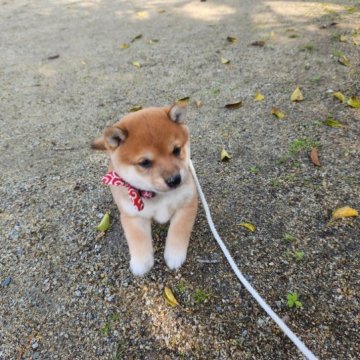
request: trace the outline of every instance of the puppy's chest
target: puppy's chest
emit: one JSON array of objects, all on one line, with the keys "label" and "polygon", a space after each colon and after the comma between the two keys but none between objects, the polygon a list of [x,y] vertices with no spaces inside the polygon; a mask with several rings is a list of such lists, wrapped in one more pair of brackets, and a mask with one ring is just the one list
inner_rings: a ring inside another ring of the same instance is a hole
[{"label": "puppy's chest", "polygon": [[142,199],[144,203],[144,209],[139,212],[134,207],[130,202],[126,200],[122,202],[122,209],[129,215],[134,216],[138,216],[147,218],[151,218],[160,223],[165,223],[169,221],[176,211],[176,210],[180,208],[195,195],[195,189],[191,186],[186,186],[170,192],[163,194],[157,194],[154,198],[148,199]]}]

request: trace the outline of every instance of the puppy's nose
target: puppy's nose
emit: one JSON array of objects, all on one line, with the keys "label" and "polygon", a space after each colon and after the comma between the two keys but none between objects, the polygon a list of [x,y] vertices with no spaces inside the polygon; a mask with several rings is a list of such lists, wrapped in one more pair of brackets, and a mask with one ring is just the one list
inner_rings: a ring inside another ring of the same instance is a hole
[{"label": "puppy's nose", "polygon": [[181,175],[179,174],[175,175],[174,175],[166,179],[165,182],[170,188],[174,188],[178,186],[181,182]]}]

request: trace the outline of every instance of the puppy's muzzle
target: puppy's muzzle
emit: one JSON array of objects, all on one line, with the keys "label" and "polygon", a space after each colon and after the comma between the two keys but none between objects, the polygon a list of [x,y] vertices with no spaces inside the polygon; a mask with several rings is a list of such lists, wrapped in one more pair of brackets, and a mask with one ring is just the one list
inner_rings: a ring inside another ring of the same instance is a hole
[{"label": "puppy's muzzle", "polygon": [[179,174],[177,174],[165,179],[165,182],[169,188],[174,188],[178,186],[181,182],[181,175]]}]

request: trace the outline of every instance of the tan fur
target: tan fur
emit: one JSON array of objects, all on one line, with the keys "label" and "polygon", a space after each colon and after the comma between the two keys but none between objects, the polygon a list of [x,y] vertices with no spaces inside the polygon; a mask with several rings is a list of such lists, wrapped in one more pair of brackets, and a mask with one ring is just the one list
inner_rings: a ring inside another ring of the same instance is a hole
[{"label": "tan fur", "polygon": [[[152,268],[154,262],[151,232],[151,220],[155,220],[161,223],[170,221],[164,256],[169,268],[175,269],[181,266],[185,260],[191,232],[195,220],[197,209],[197,195],[194,182],[189,170],[190,152],[188,127],[183,123],[186,109],[176,104],[172,107],[156,108],[150,108],[129,114],[110,127],[105,130],[101,138],[92,143],[92,148],[99,150],[106,150],[110,158],[109,170],[114,170],[126,181],[136,188],[155,192],[156,196],[151,199],[143,199],[145,205],[144,210],[138,212],[131,203],[126,188],[111,186],[112,194],[121,214],[121,222],[128,243],[131,258],[130,267],[134,275],[142,275]],[[181,177],[181,183],[173,189],[169,184],[174,177]],[[140,165],[144,160],[151,161],[151,166],[147,168]],[[181,148],[180,154],[174,155],[175,147]]]}]

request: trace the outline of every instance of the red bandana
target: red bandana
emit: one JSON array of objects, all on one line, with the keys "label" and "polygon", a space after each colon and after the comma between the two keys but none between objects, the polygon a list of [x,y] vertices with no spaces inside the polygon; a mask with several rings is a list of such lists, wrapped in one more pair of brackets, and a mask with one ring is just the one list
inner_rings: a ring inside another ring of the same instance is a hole
[{"label": "red bandana", "polygon": [[144,208],[144,203],[142,198],[148,199],[152,198],[156,195],[154,192],[141,190],[137,189],[133,187],[121,178],[115,171],[111,171],[106,174],[102,179],[102,183],[106,185],[120,186],[124,186],[127,190],[131,201],[138,211],[142,211]]}]

